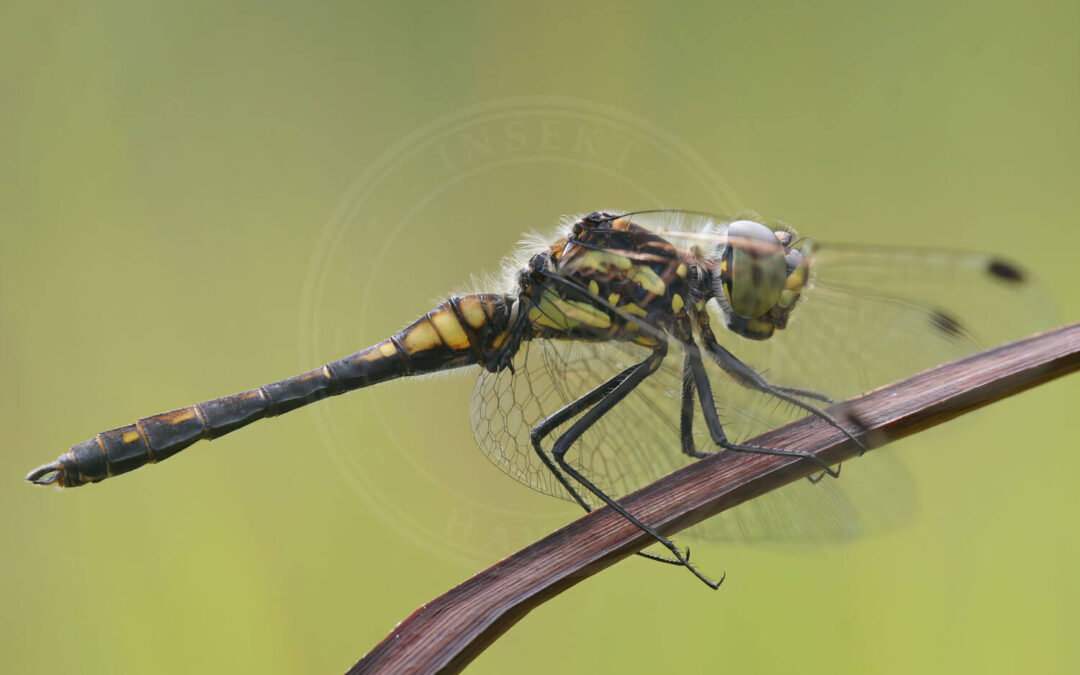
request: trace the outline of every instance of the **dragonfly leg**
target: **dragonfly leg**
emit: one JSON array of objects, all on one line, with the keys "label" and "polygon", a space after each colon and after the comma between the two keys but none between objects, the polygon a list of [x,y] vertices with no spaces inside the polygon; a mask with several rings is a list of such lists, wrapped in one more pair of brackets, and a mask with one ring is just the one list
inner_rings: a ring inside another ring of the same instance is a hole
[{"label": "dragonfly leg", "polygon": [[816,391],[787,387],[773,385],[776,391],[795,396],[799,396],[815,400],[829,404],[834,404],[837,402],[828,396]]},{"label": "dragonfly leg", "polygon": [[703,332],[705,347],[716,363],[738,383],[748,388],[756,390],[792,404],[822,419],[845,435],[860,448],[860,456],[867,450],[867,446],[828,413],[818,407],[797,398],[783,388],[778,387],[769,382],[752,368],[740,360],[717,342],[711,331],[707,333]]},{"label": "dragonfly leg", "polygon": [[[595,404],[619,385],[639,366],[635,365],[626,369],[595,389],[579,398],[543,420],[530,431],[530,440],[536,453],[548,469],[573,498],[587,513],[592,511],[591,507],[571,484],[549,455],[542,449],[542,441],[557,427]],[[682,559],[672,559],[646,552],[636,552],[639,556],[662,563],[684,566],[683,560],[689,560],[690,550],[687,548]]]},{"label": "dragonfly leg", "polygon": [[696,569],[671,541],[633,515],[566,461],[565,455],[574,442],[606,413],[625,398],[628,394],[659,367],[666,353],[666,344],[663,344],[644,361],[633,367],[627,375],[612,388],[604,392],[603,396],[567,431],[556,440],[552,450],[552,456],[564,472],[618,513],[669,550],[678,562],[711,588],[716,589],[724,581],[714,582]]},{"label": "dragonfly leg", "polygon": [[694,370],[688,353],[684,359],[682,383],[680,423],[680,435],[682,452],[687,455],[699,459],[707,457],[716,453],[696,450],[692,431],[694,407],[695,385]]},{"label": "dragonfly leg", "polygon": [[575,400],[542,421],[530,431],[530,439],[535,452],[577,503],[587,512],[591,512],[591,507],[571,484],[549,455],[543,449],[541,443],[555,428],[594,405],[621,384],[639,365],[634,365],[622,371],[598,387]]},{"label": "dragonfly leg", "polygon": [[[816,484],[818,483],[829,474],[823,471],[816,474],[805,477],[812,484]],[[842,468],[842,464],[837,464],[835,470],[835,477],[839,477]]]},{"label": "dragonfly leg", "polygon": [[693,374],[704,418],[712,439],[719,447],[732,451],[802,458],[817,463],[825,474],[835,477],[839,477],[839,471],[831,469],[825,461],[810,452],[794,451],[731,442],[727,437],[715,406],[707,373],[699,354],[692,344],[687,351],[687,360]]}]

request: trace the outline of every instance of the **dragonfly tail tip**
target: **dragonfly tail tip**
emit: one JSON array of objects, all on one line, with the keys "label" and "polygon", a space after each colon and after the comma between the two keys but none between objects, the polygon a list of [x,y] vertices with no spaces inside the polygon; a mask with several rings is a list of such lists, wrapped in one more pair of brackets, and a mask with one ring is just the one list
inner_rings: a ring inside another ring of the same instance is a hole
[{"label": "dragonfly tail tip", "polygon": [[63,475],[63,467],[58,461],[41,466],[33,470],[24,479],[35,484],[45,486],[57,483]]}]

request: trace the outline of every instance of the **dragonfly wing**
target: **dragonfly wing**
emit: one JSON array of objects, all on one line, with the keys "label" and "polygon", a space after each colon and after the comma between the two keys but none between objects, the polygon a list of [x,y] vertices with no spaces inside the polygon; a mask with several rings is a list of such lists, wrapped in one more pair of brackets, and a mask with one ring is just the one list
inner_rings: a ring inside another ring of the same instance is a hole
[{"label": "dragonfly wing", "polygon": [[[940,364],[1054,326],[1054,312],[1045,290],[1031,275],[1012,264],[985,254],[910,249],[824,246],[815,253],[814,278],[786,328],[765,341],[750,341],[719,330],[717,335],[733,353],[777,385],[812,390],[840,400],[892,382]],[[702,523],[707,537],[741,541],[768,540],[790,541],[813,540],[816,530],[838,540],[894,527],[914,512],[914,492],[902,460],[890,451],[877,451],[846,466],[841,480],[803,481],[758,498],[732,511],[736,518]],[[709,363],[717,406],[732,438],[742,441],[805,414],[800,410],[734,384],[717,368]],[[712,306],[713,324],[724,325],[719,307]]]},{"label": "dragonfly wing", "polygon": [[[993,344],[1051,326],[1053,319],[1042,289],[1017,267],[987,255],[906,249],[827,246],[813,247],[812,279],[786,327],[764,342],[747,340],[724,330],[722,312],[715,301],[709,304],[717,336],[729,350],[775,384],[814,391],[840,400]],[[647,356],[647,349],[628,344],[536,341],[523,345],[512,370],[480,375],[471,404],[474,434],[482,450],[500,469],[533,488],[568,500],[569,496],[533,450],[528,433],[537,423]],[[875,452],[846,468],[841,480],[801,481],[755,499],[691,529],[690,535],[731,542],[848,540],[862,533],[896,525],[911,511],[911,487],[901,462],[889,453]],[[567,460],[614,497],[624,495],[693,460],[681,452],[679,425],[683,352],[673,343],[662,367],[586,432],[568,453]],[[729,438],[741,441],[806,414],[802,409],[737,385],[711,361],[708,365],[716,405]],[[687,212],[651,212],[627,216],[685,249],[696,246],[707,252],[725,244],[727,218]],[[699,409],[695,405],[694,438],[699,450],[713,449]],[[543,441],[545,451],[573,423],[571,419]]]},{"label": "dragonfly wing", "polygon": [[[572,499],[536,453],[529,433],[540,422],[649,355],[648,349],[583,342],[537,340],[524,343],[509,368],[496,373],[485,371],[479,376],[470,405],[474,436],[484,454],[504,472],[537,491],[565,499]],[[655,391],[654,376],[583,434],[566,458],[612,496],[624,494],[677,467],[657,451],[662,437],[670,449],[678,450],[678,431],[671,428],[671,402],[664,393]],[[632,420],[631,411],[640,408],[651,417],[647,425],[633,425],[634,433],[641,426],[645,428],[646,442],[638,442],[625,424]],[[576,416],[558,427],[541,444],[549,452],[553,442],[576,421]],[[585,493],[586,501],[597,505],[598,501]]]},{"label": "dragonfly wing", "polygon": [[[514,362],[514,370],[480,374],[471,404],[474,435],[481,449],[496,466],[520,482],[540,492],[566,499],[572,499],[542,462],[532,446],[528,433],[537,423],[647,356],[648,350],[625,344],[538,341],[525,344]],[[801,542],[842,541],[895,522],[897,507],[882,500],[881,482],[894,485],[893,491],[903,495],[904,474],[880,458],[866,458],[865,468],[848,472],[862,480],[830,480],[812,484],[805,480],[757,498],[689,529],[685,534],[693,539],[733,542]],[[679,424],[683,351],[673,344],[660,369],[582,435],[567,454],[567,460],[608,494],[621,497],[695,460],[681,452]],[[697,448],[712,449],[700,410],[696,407],[694,430]],[[714,375],[713,380],[722,386],[714,390],[722,413],[733,408],[722,399],[730,387]],[[548,453],[553,443],[575,420],[568,420],[543,441],[542,448]],[[585,490],[578,491],[594,507],[600,502]],[[730,390],[743,396],[745,389]]]},{"label": "dragonfly wing", "polygon": [[[988,255],[974,253],[823,245],[813,254],[812,281],[792,314],[788,326],[766,341],[750,341],[718,329],[717,336],[734,354],[778,385],[814,390],[840,400],[895,381],[940,364],[1054,326],[1054,311],[1042,286],[1021,268]],[[746,424],[740,431],[743,439],[778,424],[776,401],[730,391],[728,395]],[[714,326],[723,326],[722,313],[716,303],[710,303]]]}]

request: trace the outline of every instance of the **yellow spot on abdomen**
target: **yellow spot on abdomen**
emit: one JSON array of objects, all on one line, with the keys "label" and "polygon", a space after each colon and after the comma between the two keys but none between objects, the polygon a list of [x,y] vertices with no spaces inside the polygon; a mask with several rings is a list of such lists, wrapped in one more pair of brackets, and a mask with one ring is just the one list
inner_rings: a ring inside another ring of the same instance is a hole
[{"label": "yellow spot on abdomen", "polygon": [[375,362],[384,358],[388,358],[397,356],[397,350],[391,341],[387,340],[379,344],[360,353],[357,357],[353,359],[353,363],[368,362]]},{"label": "yellow spot on abdomen", "polygon": [[405,330],[401,340],[402,346],[406,353],[411,354],[429,350],[442,345],[442,341],[429,317],[424,317],[412,326]]},{"label": "yellow spot on abdomen", "polygon": [[189,408],[177,412],[171,419],[167,419],[169,423],[175,425],[195,418],[196,414],[194,408]]},{"label": "yellow spot on abdomen", "polygon": [[458,308],[467,323],[474,329],[478,329],[487,323],[487,316],[484,311],[483,306],[480,300],[477,296],[465,296],[458,301]]},{"label": "yellow spot on abdomen", "polygon": [[398,352],[392,341],[388,340],[381,343],[378,347],[378,351],[382,356],[389,357],[396,356]]},{"label": "yellow spot on abdomen", "polygon": [[452,349],[458,351],[467,349],[471,346],[469,339],[456,316],[448,306],[444,305],[428,315],[442,341]]},{"label": "yellow spot on abdomen", "polygon": [[125,443],[132,443],[136,441],[140,438],[138,431],[133,430],[122,433],[122,441]]}]

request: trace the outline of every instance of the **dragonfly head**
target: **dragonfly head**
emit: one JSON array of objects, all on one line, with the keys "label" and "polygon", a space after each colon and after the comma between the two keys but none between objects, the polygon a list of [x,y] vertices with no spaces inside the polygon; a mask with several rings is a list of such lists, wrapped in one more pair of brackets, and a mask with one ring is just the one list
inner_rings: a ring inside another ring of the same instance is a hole
[{"label": "dragonfly head", "polygon": [[787,228],[773,229],[752,220],[737,220],[728,225],[725,245],[717,251],[718,256],[713,265],[713,294],[722,308],[727,328],[748,339],[763,340],[772,336],[775,330],[786,328],[789,317],[809,279],[809,260],[813,242],[807,239],[799,240],[794,232]]}]

